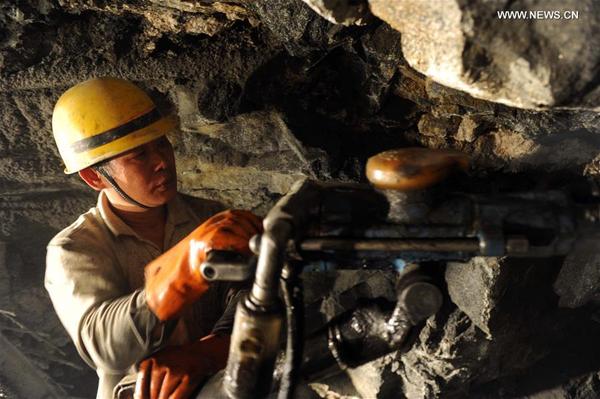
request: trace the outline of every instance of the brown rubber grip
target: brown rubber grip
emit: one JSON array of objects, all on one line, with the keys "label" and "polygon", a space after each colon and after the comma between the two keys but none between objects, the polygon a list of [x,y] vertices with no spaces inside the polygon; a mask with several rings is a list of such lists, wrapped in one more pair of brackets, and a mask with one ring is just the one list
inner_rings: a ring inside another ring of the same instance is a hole
[{"label": "brown rubber grip", "polygon": [[412,147],[386,151],[369,158],[366,167],[366,175],[371,184],[379,189],[387,189],[403,191],[409,191],[422,189],[432,186],[445,178],[448,174],[457,169],[467,170],[469,163],[469,159],[467,155],[458,151]]}]

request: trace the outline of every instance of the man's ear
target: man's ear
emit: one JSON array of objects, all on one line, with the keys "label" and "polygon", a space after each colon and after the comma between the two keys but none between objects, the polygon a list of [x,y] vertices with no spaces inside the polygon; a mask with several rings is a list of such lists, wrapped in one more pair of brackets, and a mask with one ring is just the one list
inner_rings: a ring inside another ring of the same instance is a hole
[{"label": "man's ear", "polygon": [[78,172],[79,175],[86,184],[95,190],[98,191],[108,187],[105,183],[101,178],[99,173],[92,167],[88,167]]}]

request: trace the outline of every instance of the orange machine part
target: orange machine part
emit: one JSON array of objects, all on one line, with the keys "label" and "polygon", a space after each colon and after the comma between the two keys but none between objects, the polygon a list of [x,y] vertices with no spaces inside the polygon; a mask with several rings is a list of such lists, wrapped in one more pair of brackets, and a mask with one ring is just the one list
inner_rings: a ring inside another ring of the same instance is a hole
[{"label": "orange machine part", "polygon": [[467,170],[469,163],[469,159],[467,155],[458,151],[411,147],[386,151],[369,158],[366,167],[367,178],[377,189],[388,189],[402,191],[409,191],[422,189],[432,186],[445,178],[448,174],[457,169]]}]

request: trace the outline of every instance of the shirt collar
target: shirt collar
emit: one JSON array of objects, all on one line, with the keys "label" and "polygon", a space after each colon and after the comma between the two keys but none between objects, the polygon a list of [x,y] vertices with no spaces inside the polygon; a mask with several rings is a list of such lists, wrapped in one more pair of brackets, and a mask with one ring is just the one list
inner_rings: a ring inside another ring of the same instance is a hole
[{"label": "shirt collar", "polygon": [[171,222],[175,225],[179,225],[187,222],[191,220],[190,212],[188,208],[183,201],[181,197],[178,193],[172,200],[167,203],[168,216],[167,217],[167,222]]},{"label": "shirt collar", "polygon": [[[103,220],[109,229],[115,236],[122,235],[128,235],[137,236],[137,234],[119,217],[111,210],[108,198],[104,190],[102,190],[98,196],[97,207]],[[166,223],[175,226],[188,222],[190,219],[190,215],[179,194],[177,194],[172,200],[167,203],[167,219]]]}]

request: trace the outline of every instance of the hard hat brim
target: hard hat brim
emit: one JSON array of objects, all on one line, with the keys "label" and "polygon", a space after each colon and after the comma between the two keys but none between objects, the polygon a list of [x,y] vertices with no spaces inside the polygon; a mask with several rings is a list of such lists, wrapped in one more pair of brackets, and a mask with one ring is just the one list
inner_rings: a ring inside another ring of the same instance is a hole
[{"label": "hard hat brim", "polygon": [[66,174],[73,174],[107,159],[117,156],[156,139],[173,131],[177,125],[175,115],[171,114],[163,117],[151,124],[128,134],[118,139],[106,144],[75,154],[62,154],[66,167],[63,172]]}]

